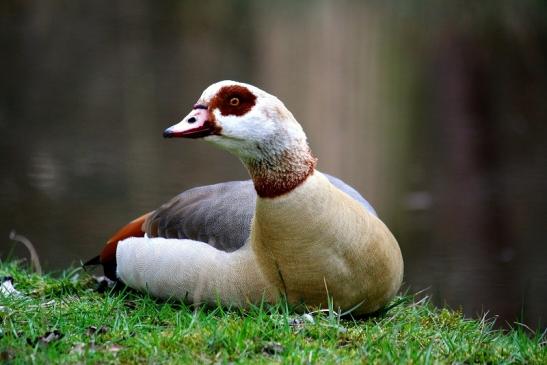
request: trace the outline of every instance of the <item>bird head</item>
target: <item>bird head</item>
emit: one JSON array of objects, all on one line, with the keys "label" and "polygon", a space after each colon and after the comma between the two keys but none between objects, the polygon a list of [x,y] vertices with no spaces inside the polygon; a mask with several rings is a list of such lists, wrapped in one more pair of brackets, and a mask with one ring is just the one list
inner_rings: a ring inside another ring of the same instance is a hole
[{"label": "bird head", "polygon": [[201,138],[231,152],[245,161],[250,161],[264,158],[266,154],[275,154],[291,148],[291,146],[307,146],[306,137],[301,127],[292,114],[278,98],[252,85],[233,81],[220,81],[206,88],[188,115],[179,122],[164,131],[164,137]]}]

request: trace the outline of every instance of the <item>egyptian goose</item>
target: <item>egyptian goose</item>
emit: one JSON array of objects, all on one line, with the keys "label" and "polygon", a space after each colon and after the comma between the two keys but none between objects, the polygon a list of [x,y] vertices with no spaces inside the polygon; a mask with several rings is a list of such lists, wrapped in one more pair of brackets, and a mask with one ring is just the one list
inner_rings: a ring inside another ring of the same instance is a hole
[{"label": "egyptian goose", "polygon": [[179,123],[165,130],[164,137],[200,138],[234,154],[244,163],[252,179],[248,181],[230,182],[191,189],[179,195],[158,209],[135,220],[116,233],[108,242],[99,256],[88,263],[102,263],[106,275],[136,289],[147,290],[151,295],[162,298],[173,297],[192,303],[216,303],[243,306],[264,301],[273,302],[285,296],[289,303],[326,307],[330,296],[335,307],[344,310],[353,309],[355,314],[370,313],[381,308],[392,299],[400,287],[403,275],[403,261],[398,243],[367,202],[353,189],[338,179],[316,171],[316,160],[312,155],[303,129],[279,99],[252,85],[231,81],[222,81],[207,87],[188,115]]}]

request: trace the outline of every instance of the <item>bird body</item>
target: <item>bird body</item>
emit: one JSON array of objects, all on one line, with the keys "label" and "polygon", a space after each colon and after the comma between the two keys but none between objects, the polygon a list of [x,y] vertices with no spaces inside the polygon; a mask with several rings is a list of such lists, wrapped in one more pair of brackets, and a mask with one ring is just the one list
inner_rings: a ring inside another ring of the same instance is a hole
[{"label": "bird body", "polygon": [[136,289],[147,290],[154,296],[179,298],[193,303],[217,303],[244,306],[264,301],[273,302],[284,296],[290,303],[327,307],[330,296],[335,307],[359,314],[376,311],[389,302],[399,289],[403,275],[403,261],[397,241],[372,208],[355,190],[336,178],[319,172],[302,128],[279,99],[251,85],[230,81],[221,81],[206,89],[188,116],[164,132],[165,137],[201,138],[237,155],[249,171],[251,181],[226,183],[188,190],[155,211],[141,217],[119,231],[104,248],[98,261],[105,267],[105,273]]},{"label": "bird body", "polygon": [[270,282],[274,282],[284,293],[291,303],[314,303],[327,304],[327,292],[333,298],[335,307],[347,309],[359,305],[357,312],[371,312],[377,310],[395,295],[402,279],[402,268],[399,248],[395,239],[381,221],[348,195],[332,185],[322,174],[316,171],[306,182],[289,193],[274,199],[258,198],[251,234],[251,244],[263,271]]}]

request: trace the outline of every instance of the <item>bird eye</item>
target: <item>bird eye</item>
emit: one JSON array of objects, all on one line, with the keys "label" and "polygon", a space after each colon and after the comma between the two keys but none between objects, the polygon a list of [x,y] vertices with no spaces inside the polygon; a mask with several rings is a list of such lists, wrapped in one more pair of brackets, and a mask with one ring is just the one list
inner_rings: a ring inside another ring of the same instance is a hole
[{"label": "bird eye", "polygon": [[237,106],[241,103],[240,102],[239,98],[235,97],[234,97],[232,98],[231,98],[229,102],[231,106]]}]

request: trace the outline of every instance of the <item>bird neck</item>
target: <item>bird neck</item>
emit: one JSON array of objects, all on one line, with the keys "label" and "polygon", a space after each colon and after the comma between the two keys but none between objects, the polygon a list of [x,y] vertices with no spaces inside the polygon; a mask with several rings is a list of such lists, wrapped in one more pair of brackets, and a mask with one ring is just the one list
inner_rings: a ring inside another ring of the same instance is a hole
[{"label": "bird neck", "polygon": [[279,149],[273,149],[257,158],[243,161],[247,168],[253,181],[255,189],[258,195],[263,198],[273,198],[288,193],[304,182],[314,172],[317,161],[306,142]]}]

